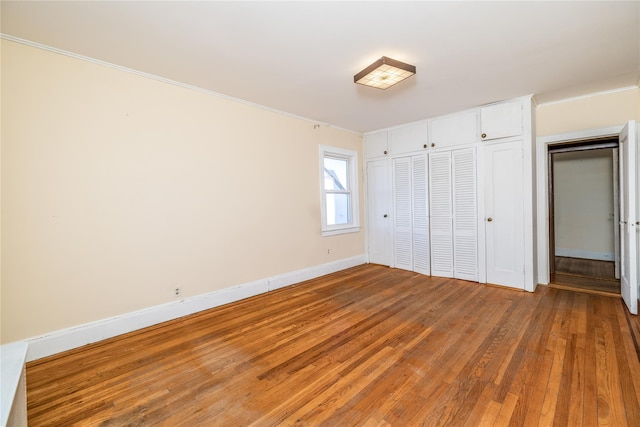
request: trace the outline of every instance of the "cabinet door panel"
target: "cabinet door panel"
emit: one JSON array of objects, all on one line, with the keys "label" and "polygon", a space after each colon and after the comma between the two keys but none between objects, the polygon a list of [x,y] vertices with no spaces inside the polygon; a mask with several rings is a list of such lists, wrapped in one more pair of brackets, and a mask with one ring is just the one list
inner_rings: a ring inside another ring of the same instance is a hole
[{"label": "cabinet door panel", "polygon": [[367,166],[368,214],[368,238],[369,262],[389,266],[391,265],[391,246],[390,217],[392,212],[391,201],[391,188],[389,176],[389,165],[388,160],[369,161]]},{"label": "cabinet door panel", "polygon": [[480,111],[481,117],[481,134],[485,136],[480,139],[488,140],[513,136],[521,135],[523,131],[523,115],[522,102],[518,101],[513,101],[482,107]]},{"label": "cabinet door panel", "polygon": [[456,150],[452,152],[453,202],[454,263],[454,277],[466,280],[478,281],[477,228],[477,197],[476,174],[476,155],[475,148]]},{"label": "cabinet door panel", "polygon": [[413,152],[426,149],[427,139],[427,124],[424,122],[406,126],[400,128],[394,129],[390,131],[390,152],[395,155]]},{"label": "cabinet door panel", "polygon": [[433,144],[432,148],[439,148],[472,143],[478,141],[478,114],[477,109],[463,112],[434,119],[430,121],[430,129],[429,136],[430,144]]},{"label": "cabinet door panel", "polygon": [[385,130],[384,132],[380,132],[371,134],[365,136],[364,151],[365,158],[369,158],[382,157],[388,154],[388,134]]},{"label": "cabinet door panel", "polygon": [[429,195],[431,250],[431,275],[446,277],[453,277],[453,248],[452,215],[451,158],[451,152],[442,152],[440,153],[430,153],[429,158]]},{"label": "cabinet door panel", "polygon": [[486,193],[485,206],[486,219],[485,224],[486,238],[487,282],[522,289],[524,288],[524,229],[523,194],[522,141],[489,145],[485,147],[485,189]]}]

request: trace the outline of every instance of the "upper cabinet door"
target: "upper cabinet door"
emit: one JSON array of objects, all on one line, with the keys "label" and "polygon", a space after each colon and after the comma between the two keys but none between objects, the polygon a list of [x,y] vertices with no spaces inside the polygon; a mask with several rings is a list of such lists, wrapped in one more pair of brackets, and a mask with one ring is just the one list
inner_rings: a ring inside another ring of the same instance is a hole
[{"label": "upper cabinet door", "polygon": [[387,130],[382,132],[373,133],[365,136],[364,151],[365,158],[370,159],[368,158],[383,157],[388,154],[388,134]]},{"label": "upper cabinet door", "polygon": [[487,106],[480,108],[481,122],[481,140],[489,140],[521,135],[523,132],[523,107],[521,100],[516,101],[506,102]]},{"label": "upper cabinet door", "polygon": [[473,143],[478,140],[478,113],[476,109],[462,112],[433,119],[429,122],[429,137],[430,147],[435,149],[452,146]]},{"label": "upper cabinet door", "polygon": [[415,124],[401,127],[389,131],[390,137],[390,150],[392,155],[395,155],[414,152],[427,149],[427,133],[428,131],[427,122],[422,122]]}]

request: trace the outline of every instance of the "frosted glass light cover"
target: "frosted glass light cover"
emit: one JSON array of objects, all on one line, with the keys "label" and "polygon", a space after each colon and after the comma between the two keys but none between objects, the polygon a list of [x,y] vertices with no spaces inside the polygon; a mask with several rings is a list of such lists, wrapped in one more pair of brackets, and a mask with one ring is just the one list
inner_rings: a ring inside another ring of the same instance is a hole
[{"label": "frosted glass light cover", "polygon": [[353,77],[355,83],[381,89],[385,89],[398,83],[415,74],[416,70],[415,66],[391,59],[392,58],[383,57]]}]

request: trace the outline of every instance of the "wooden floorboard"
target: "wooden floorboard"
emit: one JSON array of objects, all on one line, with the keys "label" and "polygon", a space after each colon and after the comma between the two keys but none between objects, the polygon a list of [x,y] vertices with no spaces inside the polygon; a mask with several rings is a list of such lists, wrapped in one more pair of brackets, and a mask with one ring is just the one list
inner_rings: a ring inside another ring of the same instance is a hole
[{"label": "wooden floorboard", "polygon": [[539,286],[535,293],[520,292],[458,280],[431,277],[374,265],[364,265],[29,363],[26,368],[29,426],[95,425],[100,426],[379,426],[448,425],[452,426],[591,425],[640,426],[640,324],[637,317],[629,315],[621,300]]}]

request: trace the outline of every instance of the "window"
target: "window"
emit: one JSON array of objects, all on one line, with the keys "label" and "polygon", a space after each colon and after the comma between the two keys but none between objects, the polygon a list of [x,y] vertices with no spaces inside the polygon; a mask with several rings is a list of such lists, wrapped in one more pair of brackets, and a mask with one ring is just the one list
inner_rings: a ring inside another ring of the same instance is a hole
[{"label": "window", "polygon": [[322,236],[355,232],[359,231],[359,221],[357,175],[357,152],[326,146],[320,146],[320,162],[322,222]]}]

